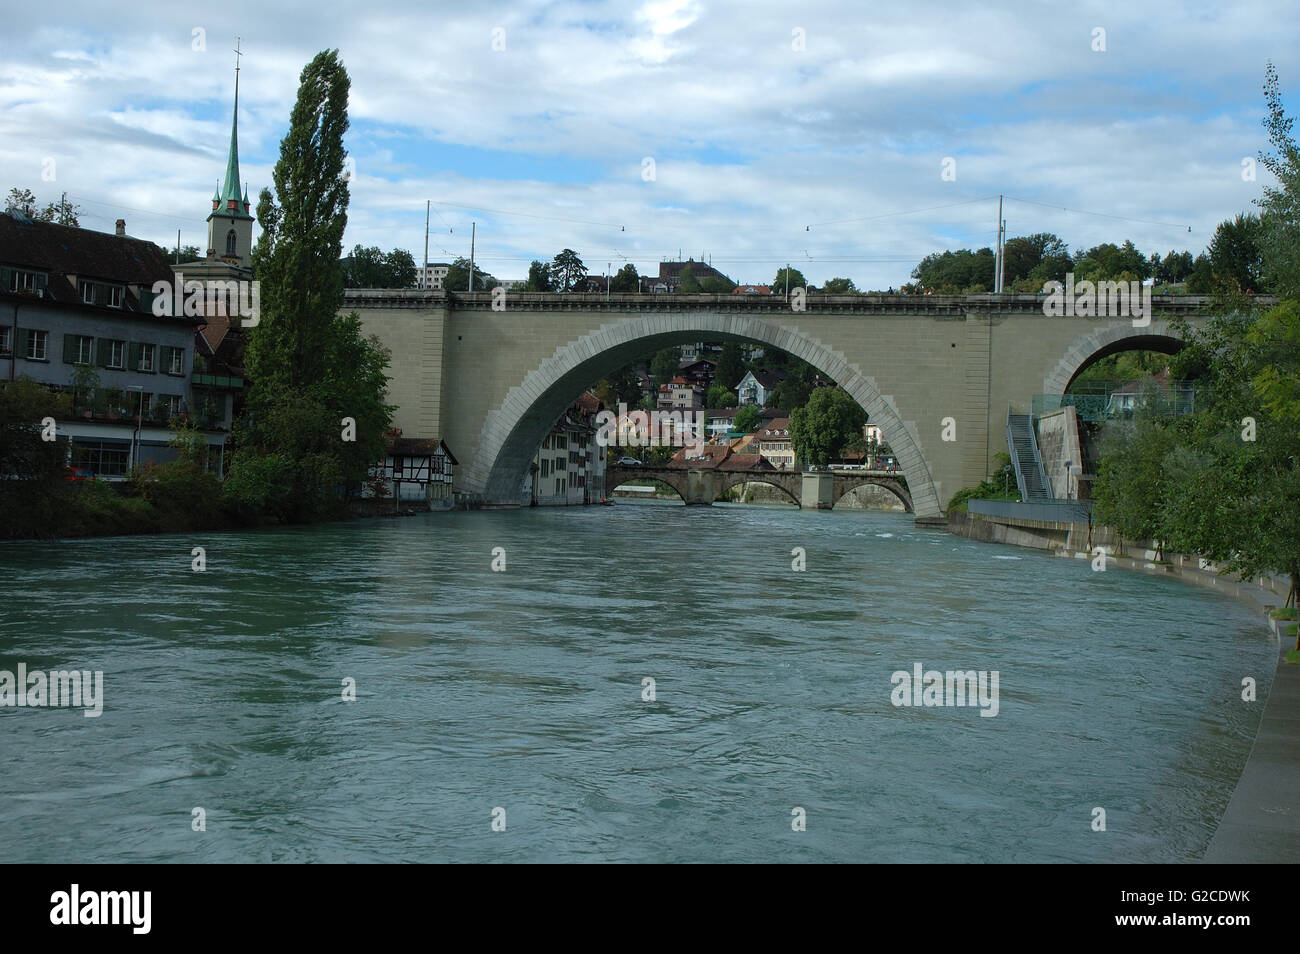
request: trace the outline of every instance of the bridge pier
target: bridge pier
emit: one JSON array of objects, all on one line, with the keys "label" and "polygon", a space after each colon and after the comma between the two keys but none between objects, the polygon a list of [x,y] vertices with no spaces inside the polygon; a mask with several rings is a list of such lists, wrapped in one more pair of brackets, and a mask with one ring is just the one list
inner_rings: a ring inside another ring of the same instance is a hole
[{"label": "bridge pier", "polygon": [[833,475],[828,472],[806,472],[801,475],[801,483],[800,506],[804,509],[832,509],[834,505],[834,482]]},{"label": "bridge pier", "polygon": [[686,506],[697,505],[710,506],[719,495],[717,477],[716,472],[703,470],[691,470],[686,473],[684,490],[682,496]]}]

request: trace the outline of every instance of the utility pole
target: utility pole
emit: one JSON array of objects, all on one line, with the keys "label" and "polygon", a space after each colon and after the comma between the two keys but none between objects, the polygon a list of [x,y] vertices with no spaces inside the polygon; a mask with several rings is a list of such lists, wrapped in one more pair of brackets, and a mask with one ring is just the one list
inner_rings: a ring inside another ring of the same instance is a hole
[{"label": "utility pole", "polygon": [[611,274],[612,270],[612,262],[607,264],[607,303],[610,299]]},{"label": "utility pole", "polygon": [[785,299],[788,303],[789,297],[789,291],[790,267],[787,261],[785,268]]},{"label": "utility pole", "polygon": [[423,270],[421,274],[420,286],[422,289],[427,287],[428,265],[428,248],[430,204],[430,200],[426,200],[426,225],[424,237],[424,251]]},{"label": "utility pole", "polygon": [[1003,253],[1002,239],[1003,217],[1003,196],[999,194],[998,226],[997,231],[995,265],[994,284],[994,293],[1001,293],[1001,264]]},{"label": "utility pole", "polygon": [[469,276],[469,291],[473,292],[474,272],[475,237],[476,235],[476,222],[472,222],[471,254]]},{"label": "utility pole", "polygon": [[181,238],[181,230],[178,229],[177,236],[176,257],[176,261],[178,265],[180,262]]}]

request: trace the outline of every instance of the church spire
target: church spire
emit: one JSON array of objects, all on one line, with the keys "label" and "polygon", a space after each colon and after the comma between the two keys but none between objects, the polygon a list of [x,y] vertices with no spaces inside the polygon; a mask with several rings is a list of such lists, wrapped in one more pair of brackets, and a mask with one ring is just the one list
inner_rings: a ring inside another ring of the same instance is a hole
[{"label": "church spire", "polygon": [[234,108],[232,119],[232,128],[228,158],[224,182],[219,195],[219,202],[216,210],[224,214],[239,217],[248,217],[248,207],[241,195],[238,156],[237,122],[238,112],[239,58],[243,55],[239,48],[240,41],[237,37],[236,54]]}]

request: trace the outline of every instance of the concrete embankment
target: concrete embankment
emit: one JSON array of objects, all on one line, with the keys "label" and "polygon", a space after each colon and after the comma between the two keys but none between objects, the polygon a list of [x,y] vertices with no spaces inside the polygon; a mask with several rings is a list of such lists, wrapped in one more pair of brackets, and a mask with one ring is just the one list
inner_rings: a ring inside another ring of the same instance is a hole
[{"label": "concrete embankment", "polygon": [[[1278,640],[1277,668],[1251,752],[1228,805],[1203,859],[1206,863],[1283,863],[1300,861],[1300,666],[1285,664],[1286,651],[1293,645],[1290,637],[1279,638],[1284,624],[1269,620]],[[1060,556],[1093,559],[1093,547],[1105,547],[1109,554],[1121,543],[1109,528],[1075,523],[1062,523],[952,512],[948,516],[948,529],[955,534],[986,542],[1001,543],[1051,551]],[[1130,556],[1108,556],[1106,566],[1170,576],[1216,590],[1247,603],[1263,615],[1284,602],[1289,580],[1270,575],[1246,582],[1220,572],[1215,565],[1194,556],[1167,554],[1167,562],[1157,562],[1150,542],[1124,542]]]}]

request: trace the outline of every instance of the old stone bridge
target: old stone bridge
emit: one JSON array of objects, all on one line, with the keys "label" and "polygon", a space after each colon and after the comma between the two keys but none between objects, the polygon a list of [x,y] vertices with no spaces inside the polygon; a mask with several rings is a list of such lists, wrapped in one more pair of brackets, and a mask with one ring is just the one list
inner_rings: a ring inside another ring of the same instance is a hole
[{"label": "old stone bridge", "polygon": [[1156,296],[1151,317],[1049,316],[1040,295],[809,295],[801,312],[781,296],[509,293],[504,295],[411,290],[349,290],[344,306],[392,351],[390,401],[398,407],[394,422],[408,437],[443,438],[459,460],[454,489],[485,503],[518,504],[527,467],[550,426],[579,393],[601,377],[660,348],[700,340],[748,339],[784,350],[812,364],[847,390],[881,429],[904,474],[918,519],[939,517],[953,493],[988,476],[996,453],[1006,450],[1007,407],[1026,407],[1034,394],[1061,394],[1079,372],[1104,355],[1137,348],[1174,353],[1182,344],[1168,319],[1180,316],[1196,327],[1206,320],[1206,299],[1193,296]]},{"label": "old stone bridge", "polygon": [[805,472],[772,468],[756,469],[727,469],[723,467],[693,467],[689,463],[679,466],[659,467],[610,465],[606,467],[605,486],[607,495],[621,485],[643,483],[648,480],[658,480],[672,487],[687,505],[710,505],[732,487],[748,482],[761,482],[781,489],[794,504],[806,509],[832,509],[845,493],[865,484],[880,486],[892,492],[903,504],[906,511],[914,513],[914,506],[905,484],[896,473],[885,471],[829,471]]}]

